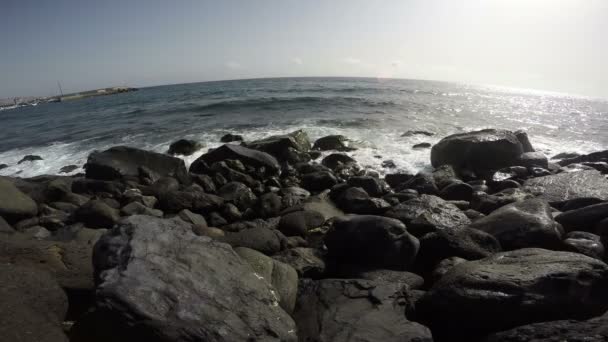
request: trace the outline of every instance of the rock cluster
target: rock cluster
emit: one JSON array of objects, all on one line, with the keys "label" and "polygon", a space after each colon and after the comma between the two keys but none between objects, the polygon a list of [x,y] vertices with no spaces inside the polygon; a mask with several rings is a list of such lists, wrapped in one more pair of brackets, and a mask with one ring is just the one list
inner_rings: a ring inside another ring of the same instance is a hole
[{"label": "rock cluster", "polygon": [[[604,246],[608,238],[608,207],[607,152],[563,157],[558,164],[551,163],[542,153],[534,150],[525,132],[487,130],[451,135],[434,144],[430,154],[434,171],[416,174],[396,173],[382,177],[359,166],[349,153],[355,148],[347,137],[334,135],[312,142],[302,130],[251,142],[231,133],[221,138],[226,144],[203,153],[189,168],[177,157],[121,146],[90,154],[83,175],[0,179],[0,306],[4,314],[0,324],[0,336],[11,341],[419,341],[607,341],[608,335],[605,325],[608,308],[608,268]],[[194,141],[177,140],[169,154],[190,155],[202,147]],[[429,135],[414,130],[405,135]]]}]

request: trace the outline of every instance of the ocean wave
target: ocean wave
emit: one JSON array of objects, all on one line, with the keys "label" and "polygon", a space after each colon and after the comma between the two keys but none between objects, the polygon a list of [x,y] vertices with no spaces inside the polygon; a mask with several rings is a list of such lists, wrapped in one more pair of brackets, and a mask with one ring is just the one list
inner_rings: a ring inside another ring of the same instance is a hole
[{"label": "ocean wave", "polygon": [[264,109],[291,109],[298,106],[308,106],[312,105],[319,106],[348,106],[350,107],[354,105],[372,107],[379,107],[396,106],[397,104],[392,101],[379,101],[357,97],[319,97],[306,96],[302,97],[261,97],[246,99],[230,100],[217,102],[194,107],[188,109],[193,111],[212,110],[229,110],[253,108]]}]

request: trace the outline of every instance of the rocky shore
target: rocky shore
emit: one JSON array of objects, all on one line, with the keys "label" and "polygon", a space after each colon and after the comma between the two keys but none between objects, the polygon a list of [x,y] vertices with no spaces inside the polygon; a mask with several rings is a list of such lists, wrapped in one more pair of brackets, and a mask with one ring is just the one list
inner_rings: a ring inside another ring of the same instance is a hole
[{"label": "rocky shore", "polygon": [[445,137],[429,150],[433,172],[415,174],[395,173],[383,177],[364,169],[345,152],[354,150],[347,137],[334,135],[311,142],[304,130],[251,142],[232,134],[221,139],[226,144],[205,153],[188,167],[176,155],[188,155],[202,148],[198,141],[178,140],[167,155],[121,146],[90,154],[83,174],[72,176],[41,176],[27,179],[0,177],[0,336],[7,341],[76,342],[137,341],[432,341],[512,342],[517,341],[608,341],[608,264],[604,246],[608,239],[608,150],[585,155],[556,155],[557,164],[535,149],[525,133],[500,130],[484,130]]}]

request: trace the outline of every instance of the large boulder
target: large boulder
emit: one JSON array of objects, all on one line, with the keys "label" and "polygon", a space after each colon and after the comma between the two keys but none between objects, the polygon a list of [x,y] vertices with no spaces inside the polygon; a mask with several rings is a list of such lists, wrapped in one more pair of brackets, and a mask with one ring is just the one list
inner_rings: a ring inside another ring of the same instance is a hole
[{"label": "large boulder", "polygon": [[570,158],[563,159],[558,162],[559,165],[564,166],[571,164],[589,162],[608,162],[608,150],[603,150],[605,151],[600,151],[591,153],[586,155],[574,156]]},{"label": "large boulder", "polygon": [[267,255],[273,255],[281,250],[281,236],[279,232],[265,227],[260,226],[255,228],[244,229],[238,232],[231,233],[227,233],[224,237],[220,238],[220,241],[225,242],[234,247],[246,247],[263,253]]},{"label": "large boulder", "polygon": [[177,213],[185,209],[187,209],[196,213],[206,214],[219,209],[224,202],[223,198],[215,195],[194,191],[171,191],[161,194],[160,196],[158,204],[159,209],[166,213]]},{"label": "large boulder", "polygon": [[68,308],[68,301],[65,293],[50,274],[42,270],[1,263],[0,268],[0,307],[3,316],[0,322],[0,336],[1,341],[22,342],[67,342],[68,338],[62,330],[61,323],[64,319]]},{"label": "large boulder", "polygon": [[366,214],[373,215],[380,215],[390,209],[390,204],[383,199],[371,197],[368,194],[364,189],[357,187],[349,187],[336,196],[336,202],[339,207],[346,212],[350,213],[366,215]]},{"label": "large boulder", "polygon": [[168,154],[173,155],[179,154],[180,155],[190,156],[202,148],[202,144],[198,142],[191,140],[183,139],[174,142],[169,146]]},{"label": "large boulder", "polygon": [[583,321],[571,320],[563,320],[537,323],[520,326],[512,329],[496,333],[486,337],[482,342],[523,342],[525,341],[536,342],[603,342],[608,341],[608,314],[602,316]]},{"label": "large boulder", "polygon": [[255,250],[243,247],[238,247],[234,249],[240,257],[249,263],[258,276],[260,276],[276,289],[279,299],[280,306],[288,313],[292,313],[296,302],[298,283],[298,275],[295,269],[289,265],[269,257]]},{"label": "large boulder", "polygon": [[523,249],[514,251],[499,253],[484,259],[461,263],[450,270],[417,302],[416,309],[423,321],[428,323],[439,339],[449,341],[460,341],[471,340],[486,333],[498,331],[529,323],[563,319],[584,319],[600,315],[608,309],[608,293],[604,290],[608,284],[608,265],[598,260],[577,253],[549,251],[542,249]]},{"label": "large boulder", "polygon": [[596,198],[602,200],[608,200],[608,180],[600,172],[593,170],[584,170],[586,171],[567,172],[546,176],[528,179],[524,184],[525,187],[532,191],[540,192],[540,197],[552,203],[557,203],[577,198]]},{"label": "large boulder", "polygon": [[217,162],[228,160],[238,160],[245,165],[247,165],[258,168],[263,167],[268,174],[279,174],[280,166],[277,160],[269,154],[264,152],[233,144],[225,144],[204,154],[192,163],[190,167],[190,172],[195,173],[203,173],[207,169],[205,165],[210,165]]},{"label": "large boulder", "polygon": [[181,159],[162,154],[130,147],[122,146],[116,146],[102,152],[97,151],[90,154],[85,165],[86,173],[87,178],[106,180],[113,180],[125,178],[139,178],[142,173],[142,168],[152,171],[158,178],[163,177],[173,177],[184,183],[188,182],[188,173],[184,161]]},{"label": "large boulder", "polygon": [[608,202],[604,202],[597,204],[591,205],[576,209],[563,212],[555,217],[555,220],[564,226],[568,230],[572,230],[576,229],[589,231],[593,229],[597,223],[608,217]]},{"label": "large boulder", "polygon": [[501,251],[501,247],[498,241],[492,235],[475,229],[466,228],[460,229],[447,229],[439,230],[425,235],[419,239],[420,245],[420,249],[416,259],[417,269],[423,272],[429,272],[442,260],[452,257],[457,257],[469,260],[476,260],[484,258]]},{"label": "large boulder", "polygon": [[517,159],[524,151],[523,147],[517,136],[511,131],[491,129],[485,129],[483,130],[451,135],[443,139],[432,147],[431,154],[431,162],[434,167],[438,167],[446,164],[451,165],[457,170],[469,170],[478,173],[484,173],[490,170],[495,170],[514,165]]},{"label": "large boulder", "polygon": [[405,301],[404,284],[397,282],[373,281],[358,279],[324,279],[319,281],[305,280],[301,282],[297,305],[294,317],[297,323],[300,341],[339,342],[355,341],[362,342],[382,341],[391,342],[433,342],[432,335],[428,328],[418,323],[409,321],[405,315]]},{"label": "large boulder", "polygon": [[85,224],[85,226],[92,228],[112,228],[120,219],[120,211],[109,206],[103,200],[91,200],[77,210],[74,214],[74,219]]},{"label": "large boulder", "polygon": [[281,217],[278,228],[281,232],[287,236],[306,236],[309,229],[316,228],[322,225],[325,221],[324,216],[318,212],[310,210],[303,210],[299,211],[291,212]]},{"label": "large boulder", "polygon": [[321,251],[312,248],[296,247],[297,248],[287,249],[276,255],[273,258],[291,266],[296,270],[300,278],[308,278],[317,279],[321,277],[325,272],[326,265],[323,259],[323,255]]},{"label": "large boulder", "polygon": [[373,267],[402,270],[408,267],[415,259],[419,246],[419,241],[407,231],[405,225],[397,220],[385,217],[368,215],[348,215],[334,220],[332,227],[325,236],[325,243],[328,249],[329,259],[340,264],[358,264]]},{"label": "large boulder", "polygon": [[343,151],[351,151],[357,149],[350,146],[350,142],[348,138],[342,135],[329,135],[316,140],[313,146],[313,150],[328,151],[328,150]]},{"label": "large boulder", "polygon": [[255,204],[257,200],[257,196],[253,193],[251,189],[244,184],[239,182],[230,182],[222,186],[218,191],[218,195],[225,200],[234,204],[239,210],[243,211],[251,207]]},{"label": "large boulder", "polygon": [[481,230],[492,235],[497,238],[504,250],[510,250],[529,247],[537,247],[551,249],[555,249],[560,248],[563,232],[559,224],[553,220],[550,207],[548,203],[541,199],[531,199],[520,202],[516,202],[502,207],[488,215],[473,222],[470,227]]},{"label": "large boulder", "polygon": [[0,215],[10,223],[14,223],[22,219],[34,216],[38,213],[38,208],[36,202],[17,188],[12,182],[4,178],[0,178]]},{"label": "large boulder", "polygon": [[241,340],[296,341],[295,324],[286,312],[279,307],[279,299],[271,286],[253,272],[252,268],[234,252],[230,246],[193,234],[189,225],[178,219],[165,220],[144,216],[131,216],[100,240],[95,248],[94,263],[98,281],[95,306],[73,329],[72,341],[234,341]]},{"label": "large boulder", "polygon": [[247,147],[265,152],[273,156],[279,160],[292,162],[297,160],[294,156],[294,154],[310,151],[311,145],[308,136],[304,131],[299,130],[289,134],[283,135],[272,136],[259,140],[246,143]]},{"label": "large boulder", "polygon": [[457,207],[453,204],[433,195],[422,195],[420,197],[408,200],[394,207],[385,213],[386,216],[400,220],[407,225],[409,231],[416,236],[419,237],[427,233],[443,229],[454,229],[466,226],[470,223],[470,219]]}]

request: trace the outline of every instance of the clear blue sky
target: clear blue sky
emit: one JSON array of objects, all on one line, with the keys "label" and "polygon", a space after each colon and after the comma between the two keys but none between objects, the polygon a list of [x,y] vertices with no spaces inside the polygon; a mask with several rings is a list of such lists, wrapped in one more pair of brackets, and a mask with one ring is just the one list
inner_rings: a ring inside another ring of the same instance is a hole
[{"label": "clear blue sky", "polygon": [[0,0],[0,98],[19,96],[55,94],[59,80],[66,92],[116,85],[140,86],[237,78],[291,76],[358,76],[433,79],[540,89],[608,98],[608,0],[326,0],[216,0]]}]

